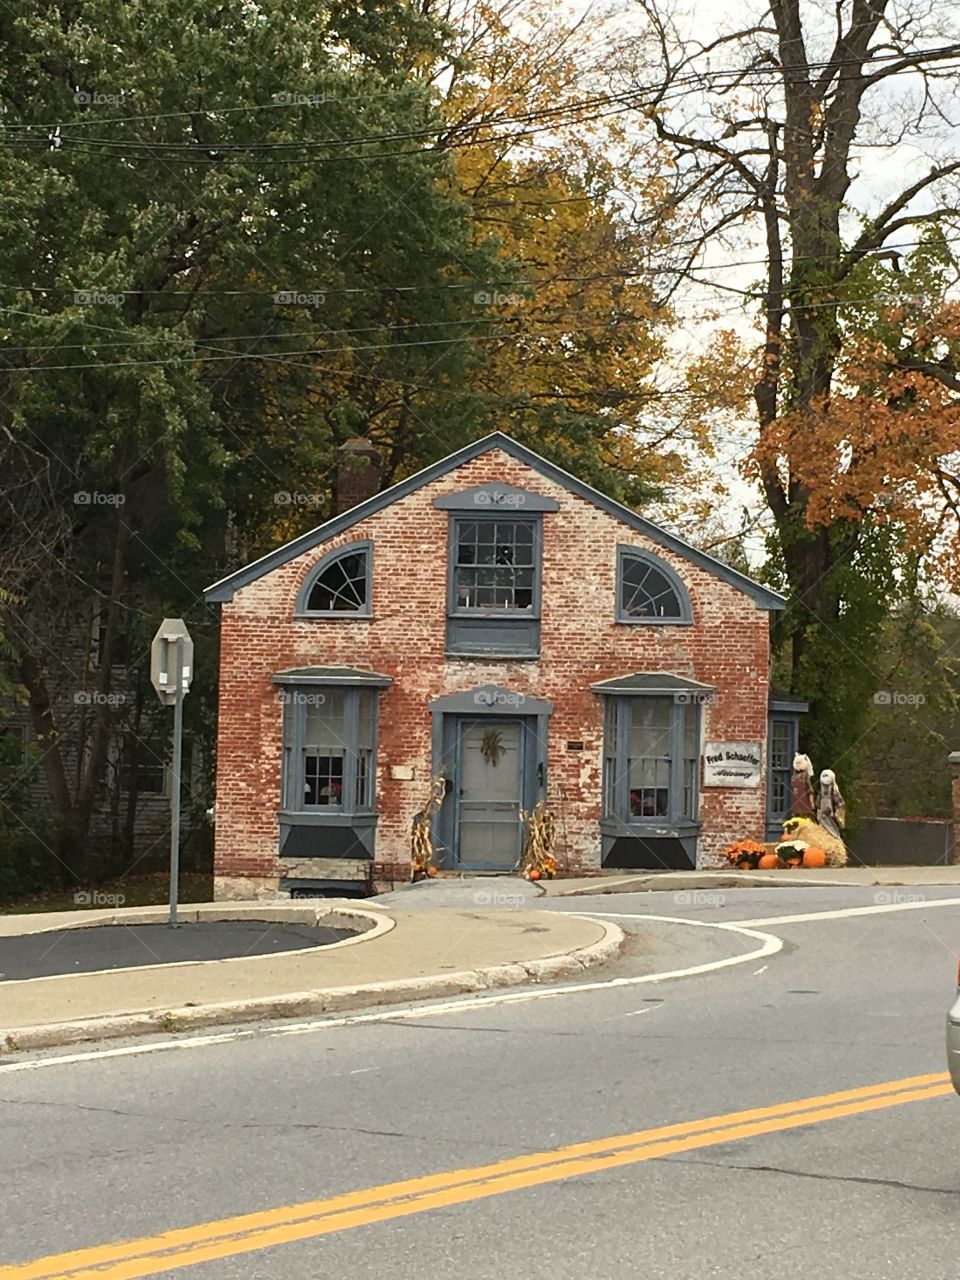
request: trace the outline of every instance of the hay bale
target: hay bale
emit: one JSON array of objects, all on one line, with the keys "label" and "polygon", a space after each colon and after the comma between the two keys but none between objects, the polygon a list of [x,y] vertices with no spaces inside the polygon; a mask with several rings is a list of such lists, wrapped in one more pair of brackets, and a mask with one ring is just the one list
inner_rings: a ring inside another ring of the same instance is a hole
[{"label": "hay bale", "polygon": [[808,844],[823,850],[826,856],[826,865],[832,867],[841,867],[847,865],[848,855],[844,842],[811,819],[801,817],[789,819],[784,825],[784,839],[796,838]]}]

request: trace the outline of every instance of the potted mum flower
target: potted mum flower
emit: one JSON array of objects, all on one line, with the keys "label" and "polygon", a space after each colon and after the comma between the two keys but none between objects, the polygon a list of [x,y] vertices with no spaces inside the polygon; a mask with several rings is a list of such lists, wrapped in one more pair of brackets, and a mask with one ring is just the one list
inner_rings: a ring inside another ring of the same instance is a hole
[{"label": "potted mum flower", "polygon": [[766,852],[765,846],[757,841],[749,839],[744,839],[732,843],[725,848],[723,852],[725,858],[736,867],[743,870],[756,869],[760,859]]},{"label": "potted mum flower", "polygon": [[808,847],[807,842],[794,838],[779,843],[776,852],[781,860],[789,867],[797,867],[803,865],[804,855]]}]

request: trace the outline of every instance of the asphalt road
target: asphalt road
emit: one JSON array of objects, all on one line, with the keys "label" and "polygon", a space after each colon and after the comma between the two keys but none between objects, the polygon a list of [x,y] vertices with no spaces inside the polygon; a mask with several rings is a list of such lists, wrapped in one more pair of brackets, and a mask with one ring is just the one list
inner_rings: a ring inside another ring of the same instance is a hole
[{"label": "asphalt road", "polygon": [[[0,1257],[9,1263],[145,1237],[148,1243],[48,1264],[30,1274],[119,1279],[180,1268],[201,1280],[310,1280],[330,1276],[516,1278],[810,1280],[954,1280],[960,1270],[960,1099],[944,1092],[943,1020],[954,987],[960,931],[960,894],[934,890],[898,903],[872,889],[777,889],[727,892],[725,901],[677,901],[678,894],[539,900],[539,908],[689,919],[699,928],[623,919],[640,953],[655,945],[665,970],[748,953],[762,942],[711,926],[799,915],[806,919],[750,925],[751,932],[783,941],[762,959],[656,984],[630,982],[634,953],[559,996],[548,988],[409,1011],[393,1010],[341,1025],[267,1027],[241,1037],[201,1036],[168,1050],[55,1055],[0,1065],[0,1120],[6,1169]],[[414,1186],[409,1180],[466,1168],[473,1172]],[[556,1156],[556,1148],[589,1143],[588,1154]],[[827,1095],[804,1113],[781,1105]],[[229,1227],[199,1225],[240,1214]],[[396,1181],[403,1186],[375,1194],[365,1190]],[[315,1204],[353,1191],[353,1201]],[[894,1083],[923,1075],[924,1086]]]},{"label": "asphalt road", "polygon": [[272,924],[260,921],[186,922],[174,929],[165,924],[86,927],[0,938],[0,982],[102,970],[272,954],[327,945],[351,936],[349,932],[322,926]]}]

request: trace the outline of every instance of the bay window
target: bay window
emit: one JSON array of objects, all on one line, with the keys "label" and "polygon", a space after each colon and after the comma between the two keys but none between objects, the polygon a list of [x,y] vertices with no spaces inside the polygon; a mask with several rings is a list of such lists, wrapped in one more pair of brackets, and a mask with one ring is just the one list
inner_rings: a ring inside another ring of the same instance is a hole
[{"label": "bay window", "polygon": [[603,794],[603,819],[610,828],[666,831],[695,825],[698,817],[701,708],[710,695],[709,687],[680,677],[645,673],[595,684],[593,690],[604,695]]}]

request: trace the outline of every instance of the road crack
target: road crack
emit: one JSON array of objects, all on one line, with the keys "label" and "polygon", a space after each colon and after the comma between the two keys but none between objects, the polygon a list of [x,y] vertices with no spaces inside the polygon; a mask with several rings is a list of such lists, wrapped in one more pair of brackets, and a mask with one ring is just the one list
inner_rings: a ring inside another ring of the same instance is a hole
[{"label": "road crack", "polygon": [[901,1180],[852,1175],[830,1174],[762,1164],[741,1164],[677,1156],[667,1158],[665,1162],[696,1165],[721,1169],[778,1174],[821,1181],[887,1187],[893,1189],[951,1196],[960,1196],[960,1188],[948,1188],[915,1184]]}]

